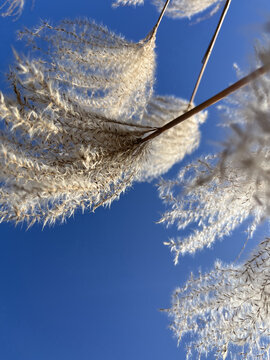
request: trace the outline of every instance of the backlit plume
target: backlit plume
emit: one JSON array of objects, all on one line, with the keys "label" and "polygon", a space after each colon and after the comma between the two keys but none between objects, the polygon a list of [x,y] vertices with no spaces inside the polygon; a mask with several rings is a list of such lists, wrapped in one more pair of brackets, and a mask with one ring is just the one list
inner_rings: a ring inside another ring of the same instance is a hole
[{"label": "backlit plume", "polygon": [[[216,239],[221,239],[231,234],[234,229],[246,220],[247,236],[251,236],[256,228],[270,213],[270,180],[269,176],[270,168],[270,77],[266,74],[233,96],[227,110],[228,122],[233,129],[232,133],[223,144],[223,151],[213,156],[198,159],[181,170],[177,179],[170,181],[162,181],[159,188],[161,196],[169,207],[168,211],[163,216],[161,221],[169,224],[176,223],[180,231],[185,229],[185,233],[177,239],[172,239],[167,243],[175,255],[176,263],[180,254],[193,253],[205,247],[210,247]],[[270,62],[269,51],[264,49],[258,52],[260,58],[265,64]]]},{"label": "backlit plume", "polygon": [[266,189],[263,184],[258,190],[257,178],[247,173],[241,172],[241,168],[236,166],[236,164],[228,161],[223,166],[223,173],[215,170],[220,157],[209,157],[201,158],[183,168],[175,180],[162,180],[159,187],[161,197],[169,207],[168,211],[164,213],[160,221],[169,225],[176,223],[179,230],[186,230],[176,239],[171,239],[167,244],[175,256],[175,263],[177,263],[179,256],[188,253],[192,254],[206,247],[210,248],[216,239],[221,239],[231,234],[233,230],[245,220],[249,219],[247,227],[247,236],[251,236],[257,225],[263,220],[266,209],[264,205],[259,204],[256,195],[259,189],[262,195]]},{"label": "backlit plume", "polygon": [[8,78],[13,88],[13,96],[0,95],[0,115],[4,123],[1,132],[0,165],[1,182],[0,197],[0,220],[32,223],[36,222],[53,223],[58,219],[62,220],[72,215],[77,207],[94,209],[101,205],[109,204],[121,194],[132,182],[136,177],[145,152],[146,145],[138,145],[136,141],[152,128],[140,124],[146,104],[152,92],[153,76],[155,66],[154,43],[154,32],[144,40],[136,44],[110,32],[104,27],[87,20],[64,21],[55,27],[45,23],[33,31],[26,29],[21,35],[38,55],[34,58],[30,59],[16,55],[16,63]]},{"label": "backlit plume", "polygon": [[58,27],[45,23],[33,31],[27,29],[20,35],[28,40],[29,45],[34,49],[42,48],[42,55],[49,56],[49,61],[43,62],[44,76],[50,77],[51,81],[62,84],[70,98],[75,101],[79,101],[81,105],[93,112],[119,120],[135,118],[140,119],[152,94],[155,66],[155,32],[151,32],[147,38],[137,43],[129,42],[122,37],[111,32],[105,27],[86,20],[79,20],[71,21],[67,20],[61,22]]},{"label": "backlit plume", "polygon": [[172,298],[172,307],[167,310],[172,319],[171,328],[179,343],[185,335],[189,334],[187,342],[187,359],[200,358],[201,354],[209,357],[209,353],[214,353],[217,359],[225,359],[230,356],[230,359],[244,359],[248,360],[261,359],[269,359],[270,353],[270,314],[269,310],[270,282],[270,240],[266,239],[243,265],[227,265],[217,262],[213,270],[205,274],[200,274],[197,278],[192,275],[184,287],[176,289]]}]

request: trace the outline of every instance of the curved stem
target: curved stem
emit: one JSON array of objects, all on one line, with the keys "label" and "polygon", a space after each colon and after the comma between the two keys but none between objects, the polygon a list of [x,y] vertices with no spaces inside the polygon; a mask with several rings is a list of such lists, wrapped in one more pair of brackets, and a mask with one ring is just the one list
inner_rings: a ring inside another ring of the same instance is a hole
[{"label": "curved stem", "polygon": [[246,85],[260,76],[270,71],[270,63],[268,63],[238,81],[212,97],[189,111],[185,113],[161,127],[149,135],[145,137],[138,140],[138,144],[140,144],[153,139],[158,136],[164,132],[186,120],[196,114],[207,108],[212,105],[218,102],[227,96],[231,94],[242,87]]},{"label": "curved stem", "polygon": [[198,78],[191,96],[187,109],[187,112],[191,108],[195,97],[197,92],[202,78],[209,60],[216,41],[228,11],[232,0],[227,0],[223,10],[218,24],[214,34],[207,49],[202,61],[202,67],[199,74]]}]

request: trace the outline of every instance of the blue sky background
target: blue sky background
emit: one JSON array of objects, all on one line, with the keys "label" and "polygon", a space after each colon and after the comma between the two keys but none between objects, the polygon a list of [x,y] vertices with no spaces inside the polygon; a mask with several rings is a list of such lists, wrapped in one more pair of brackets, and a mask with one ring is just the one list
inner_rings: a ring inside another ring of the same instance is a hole
[{"label": "blue sky background", "polygon": [[[177,234],[176,229],[155,224],[163,210],[163,206],[158,197],[154,184],[137,184],[108,209],[99,208],[95,213],[77,214],[64,224],[42,230],[40,226],[35,226],[26,232],[26,226],[0,225],[0,360],[7,360],[166,360],[184,359],[184,344],[178,348],[176,342],[168,328],[169,320],[159,309],[169,307],[171,294],[175,287],[184,283],[191,271],[210,269],[215,259],[234,260],[246,239],[241,229],[232,237],[216,244],[211,250],[205,250],[193,257],[188,256],[181,259],[178,266],[173,265],[172,256],[163,244],[169,237]],[[16,40],[16,31],[25,26],[32,27],[39,23],[40,19],[49,19],[56,22],[63,18],[90,17],[132,40],[138,40],[144,37],[157,19],[156,9],[147,1],[143,7],[111,9],[111,0],[86,1],[82,0],[37,0],[31,10],[31,0],[27,0],[23,15],[15,22],[10,18],[0,19],[0,87],[4,92],[9,91],[4,75],[13,59],[11,44],[17,51],[23,51],[23,44]],[[200,67],[200,63],[218,20],[219,14],[192,27],[187,20],[164,19],[159,29],[157,41],[157,80],[155,88],[157,93],[189,98]],[[195,101],[201,102],[236,80],[232,64],[236,61],[243,69],[250,69],[252,62],[253,40],[260,34],[262,25],[270,16],[270,0],[233,0],[230,9]],[[207,122],[202,129],[203,136],[201,146],[193,155],[185,159],[182,165],[198,154],[211,151],[213,143],[222,137],[224,130],[215,126],[219,121],[217,110],[211,108]],[[268,232],[265,226],[257,232],[243,256]],[[173,169],[168,176],[173,176],[182,164]]]}]

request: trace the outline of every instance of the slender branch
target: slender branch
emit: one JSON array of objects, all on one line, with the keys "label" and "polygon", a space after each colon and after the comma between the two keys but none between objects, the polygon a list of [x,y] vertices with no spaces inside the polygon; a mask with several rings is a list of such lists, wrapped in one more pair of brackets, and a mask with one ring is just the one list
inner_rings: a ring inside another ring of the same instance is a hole
[{"label": "slender branch", "polygon": [[164,132],[177,125],[198,113],[212,105],[218,102],[227,96],[231,94],[242,87],[248,85],[252,81],[264,74],[270,71],[270,63],[268,63],[233,84],[204,102],[196,107],[185,113],[161,127],[159,128],[149,135],[143,138],[140,138],[138,142],[140,144],[153,139],[158,136]]},{"label": "slender branch", "polygon": [[202,61],[202,67],[201,69],[191,97],[187,108],[187,112],[191,108],[195,97],[197,92],[202,78],[209,60],[216,41],[228,11],[232,0],[227,0],[222,12],[220,19],[214,34],[208,47]]},{"label": "slender branch", "polygon": [[147,35],[146,39],[153,38],[155,36],[161,21],[164,15],[168,5],[169,5],[170,0],[166,0],[166,1],[161,12],[157,21],[155,25],[148,35]]}]

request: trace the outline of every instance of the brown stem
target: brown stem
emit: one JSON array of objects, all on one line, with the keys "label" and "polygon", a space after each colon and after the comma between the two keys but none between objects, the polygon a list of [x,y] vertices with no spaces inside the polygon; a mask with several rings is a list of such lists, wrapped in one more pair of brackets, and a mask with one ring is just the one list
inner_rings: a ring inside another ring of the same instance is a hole
[{"label": "brown stem", "polygon": [[157,21],[155,25],[151,31],[147,36],[146,39],[150,39],[154,37],[155,36],[161,21],[164,15],[168,5],[170,1],[171,0],[166,0],[166,1],[161,12]]},{"label": "brown stem", "polygon": [[196,107],[185,113],[161,127],[159,128],[149,135],[143,138],[140,138],[138,142],[140,144],[153,139],[158,136],[162,133],[177,125],[210,106],[218,102],[227,96],[231,94],[242,87],[246,85],[260,76],[270,71],[270,63],[268,63],[238,81],[212,97]]},{"label": "brown stem", "polygon": [[219,33],[223,24],[225,18],[231,4],[231,0],[227,0],[223,10],[218,24],[214,34],[208,47],[202,61],[202,67],[201,69],[196,83],[191,97],[187,108],[187,112],[191,108],[195,97],[197,92],[202,78],[209,60],[216,41]]}]

